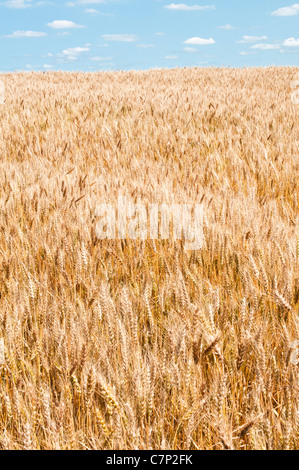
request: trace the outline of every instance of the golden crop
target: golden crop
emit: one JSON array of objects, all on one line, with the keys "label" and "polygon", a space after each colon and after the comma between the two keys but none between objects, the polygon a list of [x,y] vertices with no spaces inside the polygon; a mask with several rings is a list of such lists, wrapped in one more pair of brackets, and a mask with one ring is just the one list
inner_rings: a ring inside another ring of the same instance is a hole
[{"label": "golden crop", "polygon": [[[272,68],[258,69],[183,69],[112,73],[30,73],[1,75],[5,88],[5,102],[0,107],[0,336],[4,357],[0,369],[0,448],[5,449],[299,449],[299,369],[292,359],[294,341],[299,341],[299,252],[298,225],[299,106],[291,102],[292,82],[299,78],[299,68]],[[205,246],[197,252],[184,252],[184,242],[168,241],[99,240],[95,234],[97,205],[102,202],[115,203],[119,194],[145,202],[203,202]]]}]

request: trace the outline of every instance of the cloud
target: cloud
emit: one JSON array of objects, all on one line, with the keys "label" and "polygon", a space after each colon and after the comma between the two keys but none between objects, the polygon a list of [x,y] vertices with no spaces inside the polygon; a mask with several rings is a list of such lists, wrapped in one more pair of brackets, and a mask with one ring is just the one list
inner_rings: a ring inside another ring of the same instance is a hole
[{"label": "cloud", "polygon": [[101,4],[106,3],[106,0],[77,0],[77,4],[85,5],[92,4]]},{"label": "cloud", "polygon": [[102,4],[106,3],[106,0],[77,0],[74,2],[68,2],[66,5],[70,7],[73,7],[77,5],[95,5]]},{"label": "cloud", "polygon": [[218,27],[219,29],[228,30],[234,30],[235,28],[235,27],[229,24],[225,24],[227,25],[220,26]]},{"label": "cloud", "polygon": [[287,47],[299,47],[299,38],[297,39],[293,38],[289,38],[284,41],[283,45]]},{"label": "cloud", "polygon": [[167,5],[166,4],[164,8],[169,10],[184,11],[196,11],[211,10],[215,10],[215,6],[213,5],[202,6],[198,5],[189,6],[185,4],[177,4],[171,3],[173,4]]},{"label": "cloud", "polygon": [[251,46],[251,49],[268,50],[275,50],[280,49],[281,46],[277,44],[267,44],[262,43],[258,44]]},{"label": "cloud", "polygon": [[189,39],[185,41],[184,40],[184,44],[195,45],[208,45],[215,44],[215,40],[212,38],[206,39],[198,37],[194,37]]},{"label": "cloud", "polygon": [[82,53],[90,51],[89,47],[75,47],[73,48],[68,48],[62,51],[62,53],[59,53],[57,56],[59,62],[70,62],[78,60],[79,57]]},{"label": "cloud", "polygon": [[47,33],[43,32],[29,31],[25,31],[17,30],[19,31],[14,31],[12,34],[4,36],[7,38],[25,38],[23,37],[30,38],[35,38],[47,36]]},{"label": "cloud", "polygon": [[252,42],[262,41],[268,39],[267,36],[250,36],[244,35],[246,36],[243,36],[242,40],[236,42],[239,44],[254,43]]},{"label": "cloud", "polygon": [[8,0],[1,3],[1,4],[8,8],[15,9],[22,9],[29,8],[33,6],[40,6],[49,4],[53,4],[52,3],[51,1],[37,1],[33,2],[32,0]]},{"label": "cloud", "polygon": [[198,49],[191,47],[185,47],[184,50],[186,52],[193,52],[191,53],[195,52],[198,52]]},{"label": "cloud", "polygon": [[32,6],[31,2],[33,1],[31,0],[10,0],[3,2],[3,5],[7,7],[7,8],[18,9],[22,9],[27,8]]},{"label": "cloud", "polygon": [[165,57],[165,59],[170,60],[174,60],[178,59],[178,56],[174,55],[169,55]]},{"label": "cloud", "polygon": [[102,36],[105,41],[125,42],[134,42],[137,40],[137,36],[134,34],[107,34]]},{"label": "cloud", "polygon": [[240,50],[239,55],[244,56],[246,56],[255,54],[257,53],[245,51],[241,51]]},{"label": "cloud", "polygon": [[93,8],[87,8],[83,11],[86,13],[93,15],[97,15],[109,17],[114,16],[110,13],[106,13],[100,12],[100,11]]},{"label": "cloud", "polygon": [[84,11],[85,13],[94,14],[99,14],[99,11],[95,9],[91,8],[89,9],[85,9]]},{"label": "cloud", "polygon": [[79,25],[71,21],[65,20],[56,20],[50,23],[47,23],[47,27],[48,26],[53,29],[67,29],[78,28],[82,28],[85,26]]},{"label": "cloud", "polygon": [[294,16],[299,15],[299,4],[293,4],[295,5],[283,7],[276,10],[271,13],[271,15],[283,17]]}]

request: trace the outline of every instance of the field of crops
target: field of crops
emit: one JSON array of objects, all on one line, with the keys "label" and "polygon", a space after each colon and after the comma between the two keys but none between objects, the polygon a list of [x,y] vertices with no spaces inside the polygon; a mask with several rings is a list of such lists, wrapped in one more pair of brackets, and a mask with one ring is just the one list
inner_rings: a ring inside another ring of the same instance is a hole
[{"label": "field of crops", "polygon": [[[299,449],[299,346],[299,239],[298,235],[299,107],[291,101],[291,83],[299,77],[299,68],[270,68],[252,69],[182,69],[110,73],[25,73],[1,75],[6,99],[0,106],[0,367],[0,449]],[[204,246],[198,251],[185,251],[184,240],[100,240],[96,235],[98,203],[117,204],[119,195],[144,203],[202,203],[204,210]]]}]

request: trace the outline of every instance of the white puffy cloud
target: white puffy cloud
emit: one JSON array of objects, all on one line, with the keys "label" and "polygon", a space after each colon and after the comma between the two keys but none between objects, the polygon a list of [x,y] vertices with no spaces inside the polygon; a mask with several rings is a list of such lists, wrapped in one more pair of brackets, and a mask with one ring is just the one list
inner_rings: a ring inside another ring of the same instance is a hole
[{"label": "white puffy cloud", "polygon": [[204,6],[196,5],[190,6],[182,3],[178,4],[176,4],[172,3],[172,4],[167,5],[166,4],[164,8],[169,10],[184,11],[196,11],[211,10],[215,10],[215,6],[214,5],[210,5]]},{"label": "white puffy cloud", "polygon": [[284,41],[283,45],[287,47],[299,47],[299,38],[295,39],[296,38],[289,38]]},{"label": "white puffy cloud", "polygon": [[71,21],[65,20],[56,20],[46,25],[53,29],[69,29],[78,28],[82,28],[85,26],[79,25]]},{"label": "white puffy cloud", "polygon": [[19,31],[14,31],[12,34],[8,35],[7,35],[4,37],[11,38],[35,38],[47,36],[47,33],[43,32],[31,31],[27,31],[17,30]]},{"label": "white puffy cloud", "polygon": [[275,16],[279,16],[283,17],[294,16],[299,15],[299,4],[293,4],[293,5],[280,8],[272,12],[271,14]]},{"label": "white puffy cloud", "polygon": [[242,40],[236,42],[239,44],[244,44],[251,43],[259,41],[267,40],[268,39],[267,36],[252,36],[244,35],[242,39]]},{"label": "white puffy cloud", "polygon": [[70,62],[78,60],[79,57],[82,53],[90,51],[89,47],[74,47],[72,48],[68,48],[64,50],[60,53],[57,56],[59,62]]},{"label": "white puffy cloud", "polygon": [[184,44],[195,45],[208,45],[215,44],[215,40],[212,37],[208,39],[198,37],[194,37],[189,39],[185,41],[184,40]]},{"label": "white puffy cloud", "polygon": [[68,2],[66,5],[70,7],[73,7],[77,5],[94,5],[103,4],[107,2],[104,0],[77,0],[73,2]]}]

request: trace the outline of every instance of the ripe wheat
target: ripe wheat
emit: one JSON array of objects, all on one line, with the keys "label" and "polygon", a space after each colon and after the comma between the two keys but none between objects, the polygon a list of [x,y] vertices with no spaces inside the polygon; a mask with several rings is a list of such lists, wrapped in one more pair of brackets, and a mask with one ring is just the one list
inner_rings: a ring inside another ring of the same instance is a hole
[{"label": "ripe wheat", "polygon": [[[298,449],[299,384],[298,367],[290,361],[292,342],[299,340],[298,221],[299,109],[290,98],[292,82],[299,76],[298,68],[269,68],[265,69],[184,69],[121,73],[36,73],[4,75],[5,101],[0,107],[0,259],[0,336],[3,340],[0,369],[0,448],[9,449]],[[201,202],[204,206],[204,248],[195,252],[184,251],[184,243],[167,240],[100,240],[95,236],[97,203],[115,203],[119,194],[147,203],[175,202],[179,204]]]}]

